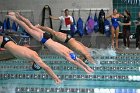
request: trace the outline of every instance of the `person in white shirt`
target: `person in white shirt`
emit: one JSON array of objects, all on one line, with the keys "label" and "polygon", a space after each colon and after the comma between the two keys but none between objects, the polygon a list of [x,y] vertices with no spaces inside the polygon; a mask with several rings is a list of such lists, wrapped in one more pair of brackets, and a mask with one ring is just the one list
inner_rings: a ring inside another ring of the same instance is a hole
[{"label": "person in white shirt", "polygon": [[69,15],[69,10],[67,9],[65,9],[64,14],[66,15],[58,17],[50,16],[50,18],[56,20],[60,20],[61,22],[61,27],[60,32],[68,34],[72,33],[71,32],[71,31],[70,27],[73,22],[73,20],[72,16]]}]

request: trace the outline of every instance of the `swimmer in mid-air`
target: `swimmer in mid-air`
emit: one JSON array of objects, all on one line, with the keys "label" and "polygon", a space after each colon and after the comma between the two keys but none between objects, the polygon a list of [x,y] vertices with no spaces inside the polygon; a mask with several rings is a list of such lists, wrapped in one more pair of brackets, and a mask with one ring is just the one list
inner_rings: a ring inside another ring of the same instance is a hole
[{"label": "swimmer in mid-air", "polygon": [[85,72],[89,74],[93,72],[93,70],[80,59],[77,57],[76,56],[74,52],[68,48],[61,44],[52,40],[51,37],[51,35],[47,33],[46,33],[40,29],[35,26],[32,25],[29,20],[20,15],[19,13],[9,12],[7,16],[8,17],[19,24],[20,25],[25,29],[25,31],[38,41],[39,41],[43,44],[50,50],[51,50],[56,53],[62,56],[68,61],[83,69]]},{"label": "swimmer in mid-air", "polygon": [[37,64],[44,69],[45,69],[46,72],[54,79],[55,83],[59,84],[60,82],[61,84],[61,81],[57,76],[48,65],[45,64],[36,52],[26,47],[22,46],[20,46],[16,44],[11,40],[10,39],[8,36],[4,36],[0,35],[0,44],[1,48],[5,48],[6,49],[16,57],[21,58],[27,59],[31,61],[33,61]]},{"label": "swimmer in mid-air", "polygon": [[87,47],[86,47],[81,43],[80,42],[75,40],[75,39],[71,37],[71,35],[56,31],[46,26],[42,27],[44,26],[36,25],[36,27],[40,28],[40,29],[49,33],[56,39],[60,41],[61,42],[68,44],[68,45],[71,49],[75,51],[81,56],[85,59],[87,59],[89,62],[94,64],[95,63],[92,57],[89,52],[88,53]]}]

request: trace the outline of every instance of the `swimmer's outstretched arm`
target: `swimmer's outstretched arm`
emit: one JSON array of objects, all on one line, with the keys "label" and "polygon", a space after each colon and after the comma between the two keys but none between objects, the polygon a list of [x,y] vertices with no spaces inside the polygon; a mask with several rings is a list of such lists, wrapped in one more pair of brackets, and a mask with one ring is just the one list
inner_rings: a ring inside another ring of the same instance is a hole
[{"label": "swimmer's outstretched arm", "polygon": [[[82,61],[80,63],[79,58],[76,58],[76,60],[74,60],[67,54],[67,57],[66,57],[67,61],[71,62],[73,64],[81,68],[87,73],[89,74],[91,74],[93,71],[92,72],[90,67],[89,68],[87,68],[88,66],[85,64],[84,66],[83,64],[81,64]],[[85,65],[86,65],[86,66]],[[89,70],[90,69],[90,70]]]},{"label": "swimmer's outstretched arm", "polygon": [[38,65],[44,69],[45,69],[45,70],[54,80],[56,84],[62,83],[61,82],[61,81],[57,76],[48,65],[43,62],[36,52],[35,52],[31,58],[33,58],[31,59],[35,61],[34,62],[38,64]]},{"label": "swimmer's outstretched arm", "polygon": [[[61,83],[61,81],[48,65],[45,64],[36,52],[26,47],[17,45],[12,41],[6,41],[8,42],[4,41],[7,43],[4,45],[4,48],[8,50],[10,52],[16,57],[25,58],[33,61],[43,68],[44,69],[45,69],[48,74],[52,77],[57,84]],[[0,37],[0,45],[1,45],[3,41],[4,43],[3,38],[5,37],[1,36]]]}]

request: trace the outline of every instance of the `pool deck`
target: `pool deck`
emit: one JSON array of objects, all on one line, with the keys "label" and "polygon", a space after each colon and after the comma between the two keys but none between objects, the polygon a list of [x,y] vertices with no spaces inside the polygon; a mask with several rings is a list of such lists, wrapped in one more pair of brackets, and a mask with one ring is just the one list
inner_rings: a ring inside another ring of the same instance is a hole
[{"label": "pool deck", "polygon": [[140,53],[140,49],[138,50],[137,50],[134,48],[127,49],[121,48],[116,52],[119,53]]}]

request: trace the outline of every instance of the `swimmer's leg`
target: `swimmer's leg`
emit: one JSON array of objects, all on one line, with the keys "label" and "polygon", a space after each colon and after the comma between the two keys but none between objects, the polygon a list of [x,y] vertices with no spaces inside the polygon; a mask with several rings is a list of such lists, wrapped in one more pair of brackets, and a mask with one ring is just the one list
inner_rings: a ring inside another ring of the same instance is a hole
[{"label": "swimmer's leg", "polygon": [[41,36],[42,38],[42,33],[36,32],[38,31],[33,31],[33,29],[29,28],[24,22],[16,18],[15,15],[8,15],[8,17],[17,23],[24,28],[26,32],[30,34],[32,36],[39,41],[40,41]]},{"label": "swimmer's leg", "polygon": [[75,43],[76,41],[79,45],[79,47],[81,47],[79,51],[80,53],[79,54],[84,57],[84,60],[86,58],[90,63],[95,64],[95,62],[91,55],[88,51],[88,48],[85,46],[80,42],[75,40]]},{"label": "swimmer's leg", "polygon": [[114,47],[114,39],[115,29],[112,25],[111,30],[111,35],[112,33],[111,40],[111,45],[113,49]]},{"label": "swimmer's leg", "polygon": [[32,23],[27,19],[18,13],[16,13],[16,16],[21,20],[28,26],[32,29],[36,31],[40,30],[40,29],[32,25]]},{"label": "swimmer's leg", "polygon": [[118,42],[119,31],[119,27],[117,27],[116,30],[115,34],[116,38],[115,36],[116,40],[116,49],[119,49]]}]

